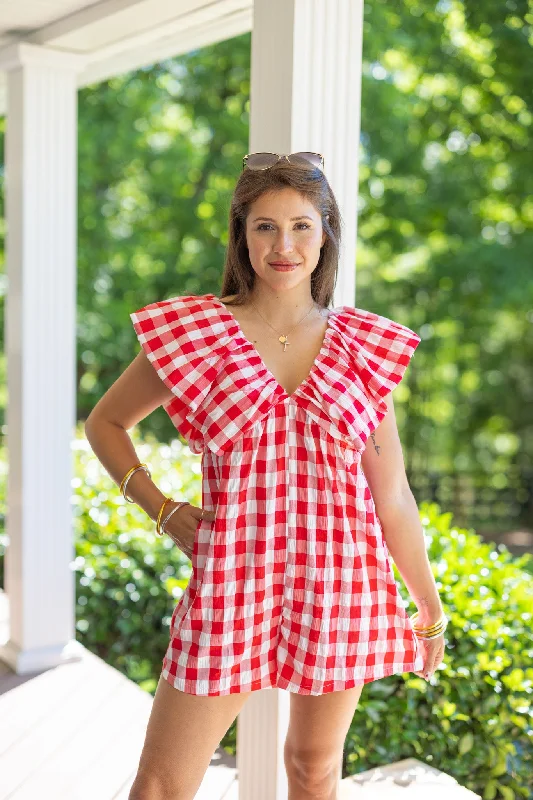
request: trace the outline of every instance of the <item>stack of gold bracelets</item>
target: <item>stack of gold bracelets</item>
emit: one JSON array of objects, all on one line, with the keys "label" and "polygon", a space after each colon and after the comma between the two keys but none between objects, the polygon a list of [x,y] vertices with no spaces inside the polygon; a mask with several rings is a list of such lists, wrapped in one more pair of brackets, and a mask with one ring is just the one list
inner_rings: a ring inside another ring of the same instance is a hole
[{"label": "stack of gold bracelets", "polygon": [[[158,513],[156,525],[156,534],[160,536],[167,532],[165,530],[165,525],[173,514],[180,508],[185,505],[190,504],[188,501],[179,501],[174,508],[169,512],[167,516],[162,519],[164,511],[168,503],[175,502],[172,498],[166,497],[161,506]],[[127,497],[126,492],[127,483],[133,474],[142,468],[150,478],[151,474],[146,464],[138,463],[129,470],[124,477],[120,485],[120,490],[122,494],[127,502],[133,503],[134,501]]]},{"label": "stack of gold bracelets", "polygon": [[418,616],[419,612],[417,611],[409,617],[413,625],[413,629],[418,639],[429,640],[437,638],[443,634],[446,629],[448,624],[448,620],[445,614],[443,614],[440,620],[436,623],[428,627],[423,627],[415,625],[415,621]]}]

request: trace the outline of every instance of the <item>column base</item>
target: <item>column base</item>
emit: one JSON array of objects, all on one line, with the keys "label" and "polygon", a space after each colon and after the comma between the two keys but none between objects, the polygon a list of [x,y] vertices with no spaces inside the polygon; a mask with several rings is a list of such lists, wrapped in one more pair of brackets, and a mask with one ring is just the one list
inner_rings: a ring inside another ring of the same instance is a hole
[{"label": "column base", "polygon": [[71,640],[64,645],[36,648],[25,650],[11,639],[0,645],[0,660],[6,664],[18,675],[25,675],[38,672],[58,666],[65,663],[82,660],[86,649],[76,640]]}]

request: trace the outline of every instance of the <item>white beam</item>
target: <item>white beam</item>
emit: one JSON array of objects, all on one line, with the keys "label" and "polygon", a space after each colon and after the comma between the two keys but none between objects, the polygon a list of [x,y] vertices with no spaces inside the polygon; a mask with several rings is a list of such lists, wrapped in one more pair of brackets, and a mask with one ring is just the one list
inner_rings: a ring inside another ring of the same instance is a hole
[{"label": "white beam", "polygon": [[76,389],[76,182],[77,102],[76,73],[83,65],[81,59],[25,44],[13,46],[3,53],[2,68],[8,70],[8,112],[6,136],[6,246],[8,287],[6,307],[6,343],[8,387],[7,440],[9,461],[6,572],[6,588],[11,606],[10,640],[0,648],[0,658],[19,674],[42,670],[76,656],[74,579],[71,567],[73,556],[71,488]]},{"label": "white beam", "polygon": [[170,33],[166,30],[158,30],[159,36],[155,36],[155,31],[141,38],[136,47],[112,47],[90,59],[78,79],[78,88],[105,80],[114,76],[185,54],[193,50],[212,45],[218,42],[236,37],[251,30],[252,24],[252,8],[245,8],[212,20],[204,20],[202,24],[192,25],[184,24],[180,30],[174,30]]},{"label": "white beam", "polygon": [[[355,266],[362,57],[363,0],[297,0],[255,0],[252,36],[250,152],[268,151],[286,154],[302,150],[319,152],[324,155],[326,176],[335,194],[344,224],[342,245],[334,305],[355,305]],[[283,759],[284,743],[288,726],[290,701],[289,692],[276,688],[268,692],[254,692],[239,714],[237,728],[239,795],[240,800],[282,800],[287,797],[286,776]]]},{"label": "white beam", "polygon": [[[45,49],[49,53],[84,55],[86,59],[85,66],[77,75],[77,87],[81,88],[142,67],[238,36],[252,29],[252,0],[221,0],[205,3],[205,0],[188,0],[187,5],[167,0],[110,0],[89,7],[28,34],[16,43]],[[0,73],[0,115],[6,111],[6,92],[4,75]],[[8,68],[3,65],[12,49],[7,46],[0,49],[0,70]]]},{"label": "white beam", "polygon": [[10,44],[0,50],[0,69],[15,74],[20,73],[19,77],[32,74],[27,70],[34,67],[37,72],[48,69],[58,70],[60,74],[70,71],[76,73],[84,67],[87,59],[79,54],[38,46],[25,41]]},{"label": "white beam", "polygon": [[157,40],[164,36],[219,20],[252,4],[250,0],[217,0],[213,3],[202,0],[132,0],[109,0],[88,7],[42,28],[26,37],[27,41],[45,46],[87,54],[95,53],[100,57],[107,58],[107,52],[121,51],[135,48],[140,42]]}]

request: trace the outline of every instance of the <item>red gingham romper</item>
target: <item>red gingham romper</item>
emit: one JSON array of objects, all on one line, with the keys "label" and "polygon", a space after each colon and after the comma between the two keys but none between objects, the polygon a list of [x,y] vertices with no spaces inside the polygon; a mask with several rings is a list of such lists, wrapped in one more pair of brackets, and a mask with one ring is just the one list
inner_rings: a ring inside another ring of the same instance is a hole
[{"label": "red gingham romper", "polygon": [[360,462],[367,438],[388,412],[384,398],[399,382],[421,338],[412,330],[383,316],[346,305],[330,310],[325,338],[309,375],[290,396],[279,384],[230,312],[214,293],[195,296],[180,296],[148,305],[130,315],[141,346],[163,382],[175,395],[163,406],[192,451],[202,455],[202,507],[216,512],[216,520],[198,522],[192,554],[192,576],[172,615],[169,645],[163,660],[162,675],[175,688],[196,695],[221,695],[276,687],[307,696],[351,688],[393,674],[423,669],[422,653],[397,587],[380,523]]}]

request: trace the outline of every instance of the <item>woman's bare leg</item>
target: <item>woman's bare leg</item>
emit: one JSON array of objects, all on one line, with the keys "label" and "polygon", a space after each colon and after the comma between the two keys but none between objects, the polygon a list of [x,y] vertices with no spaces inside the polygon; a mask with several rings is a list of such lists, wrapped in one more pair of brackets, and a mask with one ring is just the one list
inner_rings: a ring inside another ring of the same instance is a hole
[{"label": "woman's bare leg", "polygon": [[358,704],[363,686],[358,686],[350,689],[316,696],[290,693],[290,720],[284,750],[284,755],[288,781],[288,800],[337,800],[342,770],[342,760],[345,740]]},{"label": "woman's bare leg", "polygon": [[198,696],[185,693],[175,688],[161,676],[158,683],[137,774],[129,795],[129,800],[192,800],[197,792],[216,749],[230,726],[237,716],[251,692],[240,693],[218,696]]}]

